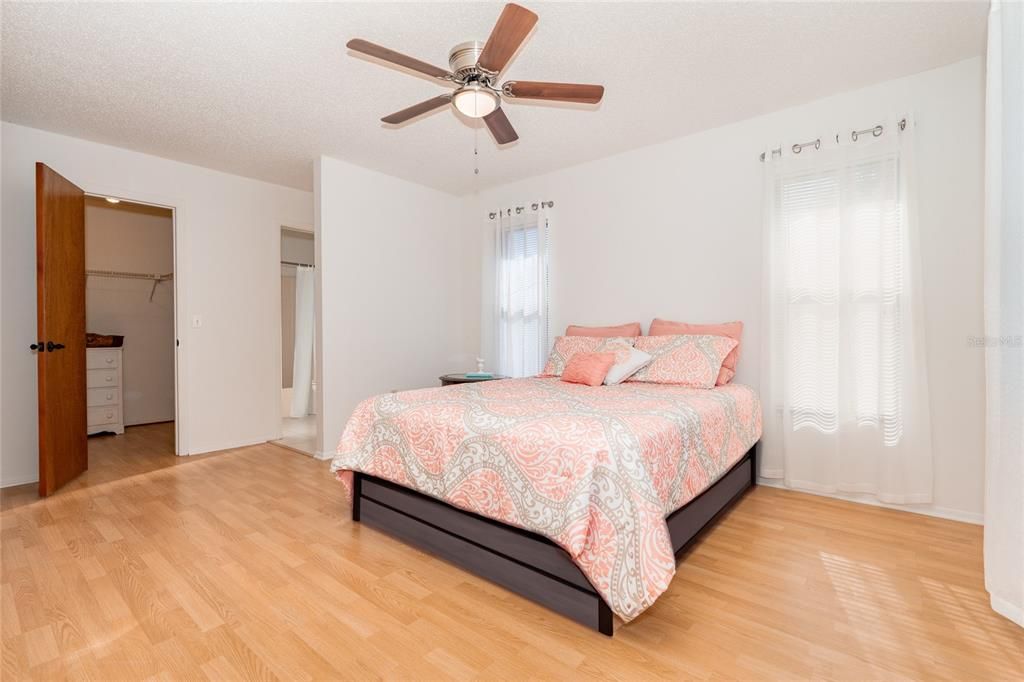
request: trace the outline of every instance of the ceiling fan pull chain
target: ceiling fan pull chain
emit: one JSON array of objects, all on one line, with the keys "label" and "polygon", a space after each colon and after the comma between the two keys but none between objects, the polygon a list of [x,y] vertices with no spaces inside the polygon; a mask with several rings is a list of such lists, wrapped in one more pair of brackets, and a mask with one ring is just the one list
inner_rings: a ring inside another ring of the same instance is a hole
[{"label": "ceiling fan pull chain", "polygon": [[474,173],[477,177],[479,174],[478,144],[479,134],[479,127],[474,126]]}]

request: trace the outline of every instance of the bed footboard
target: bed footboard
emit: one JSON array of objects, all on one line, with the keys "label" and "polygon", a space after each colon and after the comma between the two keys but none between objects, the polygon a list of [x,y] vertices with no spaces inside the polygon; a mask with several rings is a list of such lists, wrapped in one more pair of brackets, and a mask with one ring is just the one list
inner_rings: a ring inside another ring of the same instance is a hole
[{"label": "bed footboard", "polygon": [[[354,472],[352,518],[384,532],[523,596],[605,635],[613,635],[612,611],[563,549],[542,536],[464,511],[433,498],[382,479]],[[716,483],[666,519],[677,558],[749,488],[756,483],[756,445]]]}]

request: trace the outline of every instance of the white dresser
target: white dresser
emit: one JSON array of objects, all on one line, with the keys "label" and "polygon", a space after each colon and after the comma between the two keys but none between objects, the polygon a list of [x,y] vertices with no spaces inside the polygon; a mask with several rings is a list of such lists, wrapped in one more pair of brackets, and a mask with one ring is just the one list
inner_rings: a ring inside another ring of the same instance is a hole
[{"label": "white dresser", "polygon": [[103,432],[124,433],[124,422],[122,406],[122,371],[123,363],[122,348],[86,348],[87,398],[87,434]]}]

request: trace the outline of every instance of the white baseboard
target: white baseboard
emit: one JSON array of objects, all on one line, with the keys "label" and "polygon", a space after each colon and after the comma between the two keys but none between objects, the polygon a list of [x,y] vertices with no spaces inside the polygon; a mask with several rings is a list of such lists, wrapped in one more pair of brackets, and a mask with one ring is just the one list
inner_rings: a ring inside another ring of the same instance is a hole
[{"label": "white baseboard", "polygon": [[38,475],[24,475],[20,477],[14,477],[0,481],[0,489],[5,488],[29,484],[38,482]]},{"label": "white baseboard", "polygon": [[990,595],[990,603],[993,610],[1018,625],[1024,628],[1024,610],[1021,606],[1012,604],[1008,601],[994,595]]},{"label": "white baseboard", "polygon": [[336,453],[330,452],[317,451],[314,456],[317,460],[328,460],[333,459]]},{"label": "white baseboard", "polygon": [[779,479],[765,479],[759,477],[758,484],[798,492],[890,509],[919,514],[978,525],[983,525],[984,519],[983,514],[934,506],[930,504],[916,504],[900,505],[881,502],[869,495],[822,492],[787,486]]},{"label": "white baseboard", "polygon": [[264,444],[281,436],[274,437],[272,435],[256,440],[239,442],[235,441],[228,441],[221,443],[207,443],[195,448],[190,452],[181,454],[180,456],[186,456],[206,454],[228,450],[232,450],[250,446]]}]

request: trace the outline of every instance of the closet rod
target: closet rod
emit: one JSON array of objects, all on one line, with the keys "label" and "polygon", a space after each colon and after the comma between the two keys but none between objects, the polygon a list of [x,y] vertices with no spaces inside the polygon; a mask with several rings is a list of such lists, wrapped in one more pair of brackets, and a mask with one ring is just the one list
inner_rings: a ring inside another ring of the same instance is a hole
[{"label": "closet rod", "polygon": [[149,296],[149,302],[153,301],[154,296],[157,285],[165,281],[173,280],[173,273],[161,274],[142,273],[106,270],[97,270],[87,269],[85,273],[87,278],[90,276],[119,279],[144,280],[153,282]]},{"label": "closet rod", "polygon": [[87,277],[92,276],[108,278],[133,279],[137,279],[163,281],[173,279],[173,273],[162,274],[130,272],[120,271],[87,269],[85,273]]},{"label": "closet rod", "polygon": [[283,260],[280,261],[281,265],[293,266],[312,267],[316,267],[314,265],[303,263],[288,261]]}]

